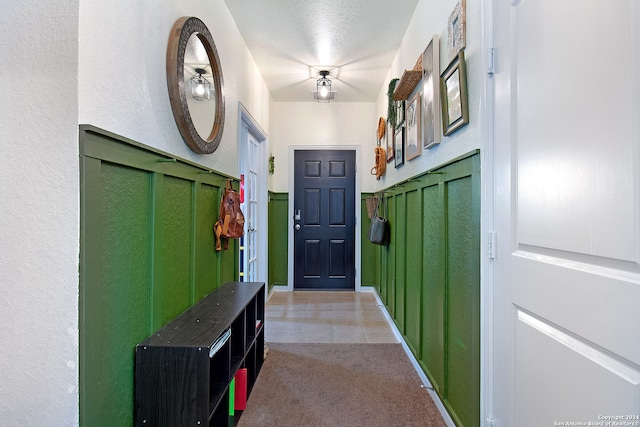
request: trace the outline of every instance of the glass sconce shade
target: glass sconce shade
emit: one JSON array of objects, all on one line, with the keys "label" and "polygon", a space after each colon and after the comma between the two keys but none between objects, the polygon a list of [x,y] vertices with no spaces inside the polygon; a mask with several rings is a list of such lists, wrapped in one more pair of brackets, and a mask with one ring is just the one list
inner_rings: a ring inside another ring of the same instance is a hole
[{"label": "glass sconce shade", "polygon": [[203,76],[205,70],[197,67],[196,71],[196,75],[191,78],[191,91],[193,98],[199,101],[210,101],[210,90],[211,86],[209,81]]}]

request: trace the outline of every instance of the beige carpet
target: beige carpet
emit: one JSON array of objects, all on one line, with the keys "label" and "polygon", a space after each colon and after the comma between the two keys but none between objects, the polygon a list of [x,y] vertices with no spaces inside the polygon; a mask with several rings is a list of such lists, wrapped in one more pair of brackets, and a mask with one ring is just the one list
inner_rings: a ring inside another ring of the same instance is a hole
[{"label": "beige carpet", "polygon": [[269,343],[270,350],[247,403],[247,407],[240,419],[239,426],[246,427],[293,426],[310,427],[363,426],[372,427],[447,426],[425,388],[421,388],[420,379],[400,344],[301,344]]}]

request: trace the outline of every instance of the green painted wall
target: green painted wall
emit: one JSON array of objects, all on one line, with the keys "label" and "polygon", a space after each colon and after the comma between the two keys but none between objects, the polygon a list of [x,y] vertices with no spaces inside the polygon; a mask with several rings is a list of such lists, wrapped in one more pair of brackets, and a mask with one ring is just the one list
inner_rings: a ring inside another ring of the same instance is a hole
[{"label": "green painted wall", "polygon": [[367,239],[370,224],[370,220],[368,216],[366,201],[367,197],[372,197],[375,195],[371,193],[361,193],[361,215],[362,219],[360,222],[362,241],[361,250],[361,286],[375,286],[379,279],[379,270],[377,267],[379,264],[380,251],[378,250],[376,245],[371,244]]},{"label": "green painted wall", "polygon": [[134,400],[134,346],[226,281],[238,280],[238,244],[235,240],[230,243],[229,250],[218,253],[214,249],[212,228],[217,216],[221,192],[228,178],[179,159],[169,162],[172,156],[90,126],[80,126],[81,212],[80,285],[80,421],[82,426],[129,426],[133,424]]},{"label": "green painted wall", "polygon": [[385,190],[388,206],[388,216],[391,226],[391,244],[385,247],[376,247],[363,238],[363,250],[377,251],[374,279],[374,285],[401,333],[457,425],[468,427],[479,426],[480,414],[480,164],[480,154],[474,151],[439,168]]},{"label": "green painted wall", "polygon": [[269,284],[268,282],[269,291],[275,286],[287,286],[288,280],[288,220],[289,216],[288,209],[288,193],[277,193],[269,192],[268,219],[268,252],[269,250],[268,263],[269,269],[268,276]]}]

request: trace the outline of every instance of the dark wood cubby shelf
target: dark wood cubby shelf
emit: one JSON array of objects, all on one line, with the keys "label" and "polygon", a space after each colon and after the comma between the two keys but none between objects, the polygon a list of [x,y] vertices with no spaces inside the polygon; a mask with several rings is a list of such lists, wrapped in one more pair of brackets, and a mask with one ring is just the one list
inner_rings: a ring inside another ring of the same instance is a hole
[{"label": "dark wood cubby shelf", "polygon": [[247,368],[247,398],[251,391],[264,361],[264,318],[265,284],[256,282],[229,282],[207,296],[136,346],[135,373],[135,426],[235,426],[242,412],[236,410],[234,415],[230,415],[230,384],[238,369]]}]

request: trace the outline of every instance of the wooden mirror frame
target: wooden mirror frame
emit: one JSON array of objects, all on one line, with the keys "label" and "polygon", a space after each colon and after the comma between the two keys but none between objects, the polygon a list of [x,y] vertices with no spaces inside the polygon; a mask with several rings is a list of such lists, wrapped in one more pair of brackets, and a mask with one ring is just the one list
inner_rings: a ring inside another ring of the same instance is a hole
[{"label": "wooden mirror frame", "polygon": [[[202,21],[194,17],[182,17],[176,21],[171,32],[168,43],[166,67],[168,88],[172,110],[178,128],[187,146],[193,151],[200,154],[209,154],[214,152],[219,146],[223,131],[225,118],[225,110],[222,71],[218,54],[212,35]],[[203,138],[196,129],[191,116],[187,102],[187,95],[185,91],[184,64],[185,53],[188,40],[195,34],[205,48],[209,60],[213,76],[213,83],[215,90],[216,111],[211,131],[207,137]]]}]

